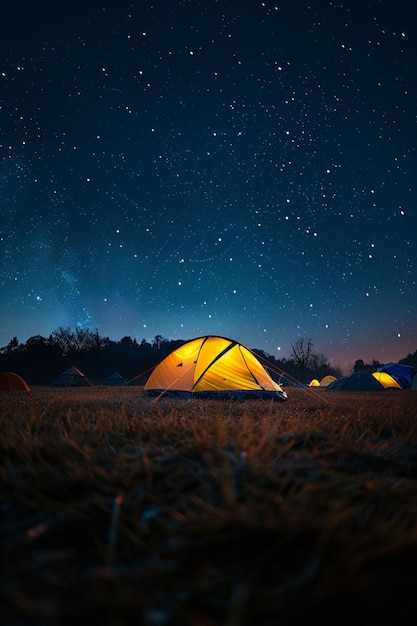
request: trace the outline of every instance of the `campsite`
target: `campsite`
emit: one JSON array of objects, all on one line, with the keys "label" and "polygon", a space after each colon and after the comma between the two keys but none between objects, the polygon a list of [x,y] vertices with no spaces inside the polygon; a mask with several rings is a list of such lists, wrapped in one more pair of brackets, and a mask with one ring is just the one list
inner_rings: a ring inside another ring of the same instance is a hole
[{"label": "campsite", "polygon": [[288,400],[261,399],[245,400],[145,396],[143,386],[102,385],[69,387],[34,386],[29,390],[0,392],[1,543],[0,623],[30,626],[83,623],[185,626],[258,626],[293,625],[308,622],[324,624],[391,624],[406,619],[415,608],[414,582],[417,572],[417,391],[409,389],[358,392],[286,386]]}]

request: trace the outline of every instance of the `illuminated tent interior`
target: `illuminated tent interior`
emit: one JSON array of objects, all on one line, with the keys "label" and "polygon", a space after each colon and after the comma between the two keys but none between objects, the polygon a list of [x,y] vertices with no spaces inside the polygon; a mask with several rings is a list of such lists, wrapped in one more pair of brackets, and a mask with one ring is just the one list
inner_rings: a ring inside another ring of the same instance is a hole
[{"label": "illuminated tent interior", "polygon": [[272,379],[254,354],[240,343],[226,338],[215,336],[204,336],[189,341],[174,350],[157,365],[144,387],[145,394],[158,396],[163,394],[182,397],[226,397],[239,399],[260,398],[274,398],[286,401],[287,395],[278,384]]},{"label": "illuminated tent interior", "polygon": [[389,374],[386,372],[380,371],[376,371],[378,372],[373,372],[372,375],[382,384],[384,388],[391,388],[402,389],[401,385]]}]

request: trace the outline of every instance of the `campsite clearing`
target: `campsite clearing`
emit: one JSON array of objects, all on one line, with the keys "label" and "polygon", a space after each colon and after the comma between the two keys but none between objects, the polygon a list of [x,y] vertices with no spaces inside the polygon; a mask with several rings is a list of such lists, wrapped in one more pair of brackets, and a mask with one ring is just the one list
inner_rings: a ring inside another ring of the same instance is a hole
[{"label": "campsite clearing", "polygon": [[388,624],[404,621],[415,607],[414,583],[417,572],[417,391],[389,389],[382,392],[345,392],[288,388],[288,402],[162,399],[145,398],[142,387],[33,388],[31,392],[4,392],[0,393],[1,550],[0,623],[32,626],[96,622],[105,625],[142,623],[149,626],[294,625],[306,622],[349,624]]}]

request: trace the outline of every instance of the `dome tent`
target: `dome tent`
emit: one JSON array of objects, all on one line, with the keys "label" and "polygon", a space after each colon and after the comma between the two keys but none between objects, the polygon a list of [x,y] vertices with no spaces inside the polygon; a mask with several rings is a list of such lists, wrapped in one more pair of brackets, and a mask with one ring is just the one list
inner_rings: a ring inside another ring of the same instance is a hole
[{"label": "dome tent", "polygon": [[402,389],[401,385],[389,374],[387,372],[381,371],[377,371],[372,373],[373,376],[382,384],[385,389],[390,388],[398,389]]},{"label": "dome tent", "polygon": [[13,372],[7,372],[0,374],[0,391],[30,391],[30,387],[27,383],[20,375]]},{"label": "dome tent", "polygon": [[335,376],[329,375],[325,375],[320,381],[320,386],[322,387],[326,387],[333,382],[337,380]]},{"label": "dome tent", "polygon": [[346,377],[340,378],[330,383],[326,388],[326,390],[335,391],[335,390],[346,391],[384,391],[383,385],[371,374],[367,372],[358,372]]},{"label": "dome tent", "polygon": [[383,365],[376,370],[379,372],[385,372],[391,375],[399,384],[402,388],[406,389],[411,387],[413,378],[416,374],[416,370],[411,366],[391,362],[387,364]]},{"label": "dome tent", "polygon": [[188,398],[197,397],[242,399],[257,398],[274,398],[287,401],[287,395],[282,389],[269,375],[253,353],[243,345],[230,339],[216,336],[204,336],[188,341],[174,350],[157,365],[144,387],[145,394],[157,396],[163,394]]}]

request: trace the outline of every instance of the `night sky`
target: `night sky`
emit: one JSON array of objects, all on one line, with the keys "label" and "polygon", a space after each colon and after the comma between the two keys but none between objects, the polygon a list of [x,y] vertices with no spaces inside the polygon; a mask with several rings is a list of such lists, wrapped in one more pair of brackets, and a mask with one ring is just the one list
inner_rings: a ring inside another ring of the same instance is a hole
[{"label": "night sky", "polygon": [[104,2],[11,2],[3,9],[0,52],[0,347],[16,335],[21,343],[38,334],[46,336],[59,327],[85,327],[117,341],[126,335],[150,341],[158,334],[170,339],[188,339],[206,334],[222,335],[281,358],[291,356],[291,344],[303,337],[312,339],[315,352],[322,353],[335,365],[352,365],[356,359],[394,361],[417,349],[417,3],[412,0],[290,0],[245,2],[173,0]]}]

